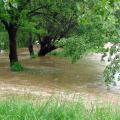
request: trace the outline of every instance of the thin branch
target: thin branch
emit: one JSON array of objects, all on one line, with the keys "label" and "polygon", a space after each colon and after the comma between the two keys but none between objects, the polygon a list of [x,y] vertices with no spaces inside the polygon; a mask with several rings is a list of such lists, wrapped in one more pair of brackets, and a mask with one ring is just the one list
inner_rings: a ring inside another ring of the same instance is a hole
[{"label": "thin branch", "polygon": [[30,3],[31,0],[26,0],[25,2],[21,2],[21,4],[22,5],[18,6],[19,13],[20,12],[26,7],[28,3]]},{"label": "thin branch", "polygon": [[41,6],[35,9],[30,11],[29,13],[28,11],[28,16],[33,16],[41,14],[38,12],[37,11],[41,9],[47,9],[52,5],[47,6],[49,5],[44,5],[42,6]]}]

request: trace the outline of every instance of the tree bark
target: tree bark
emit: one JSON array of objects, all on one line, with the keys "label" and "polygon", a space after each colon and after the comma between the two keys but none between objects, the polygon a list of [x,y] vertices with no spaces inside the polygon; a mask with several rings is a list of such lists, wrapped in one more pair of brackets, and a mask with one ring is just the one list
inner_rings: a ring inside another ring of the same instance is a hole
[{"label": "tree bark", "polygon": [[40,40],[40,50],[38,54],[38,56],[44,56],[48,53],[57,48],[52,44],[52,38],[48,36],[46,36],[46,38],[45,36],[41,42]]},{"label": "tree bark", "polygon": [[9,53],[10,65],[12,65],[16,62],[18,62],[17,50],[16,39],[17,27],[15,25],[11,24],[9,24],[9,26],[7,28],[8,33],[9,37]]},{"label": "tree bark", "polygon": [[33,45],[32,40],[32,33],[29,33],[28,45],[28,49],[30,54],[30,56],[34,55]]}]

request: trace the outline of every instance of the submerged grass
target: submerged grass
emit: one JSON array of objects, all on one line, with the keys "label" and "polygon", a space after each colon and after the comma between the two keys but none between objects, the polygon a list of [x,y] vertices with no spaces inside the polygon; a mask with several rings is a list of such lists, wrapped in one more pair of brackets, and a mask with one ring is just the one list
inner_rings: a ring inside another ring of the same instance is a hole
[{"label": "submerged grass", "polygon": [[34,103],[27,101],[10,100],[8,101],[0,101],[0,120],[120,120],[120,108],[118,105],[117,107],[110,105],[102,106],[104,107],[97,105],[92,107],[88,109],[87,110],[82,102],[62,102],[55,100],[50,100],[46,102]]},{"label": "submerged grass", "polygon": [[11,71],[15,72],[19,72],[24,71],[24,67],[18,62],[14,62],[14,63],[10,65]]}]

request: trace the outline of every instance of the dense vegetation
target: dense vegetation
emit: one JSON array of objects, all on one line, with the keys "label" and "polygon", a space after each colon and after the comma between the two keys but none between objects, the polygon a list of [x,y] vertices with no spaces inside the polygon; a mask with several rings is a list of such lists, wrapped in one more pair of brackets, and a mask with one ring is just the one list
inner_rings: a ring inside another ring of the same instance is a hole
[{"label": "dense vegetation", "polygon": [[[120,2],[117,0],[112,1],[110,0],[96,0],[91,1],[87,0],[83,1],[76,0],[76,1],[70,0],[72,1],[63,1],[65,0],[58,1],[54,1],[46,0],[48,1],[39,0],[33,1],[35,0],[24,0],[24,2],[20,0],[2,0],[0,3],[0,14],[1,26],[0,31],[1,36],[6,35],[6,31],[9,35],[1,38],[1,46],[7,48],[8,48],[8,42],[5,40],[9,39],[9,46],[10,52],[9,56],[11,65],[15,63],[13,62],[18,62],[17,52],[16,48],[16,44],[21,47],[28,46],[30,53],[34,52],[32,46],[33,42],[37,40],[39,41],[41,48],[38,55],[42,56],[53,50],[57,48],[54,44],[56,40],[60,42],[61,47],[69,49],[66,54],[74,59],[79,59],[80,55],[84,54],[83,50],[84,51],[91,49],[99,49],[105,42],[110,41],[119,42],[119,38],[120,6]],[[74,50],[74,53],[71,52]],[[16,39],[18,39],[17,41],[16,43]],[[63,43],[61,46],[61,42]],[[74,38],[75,35],[75,40]]]},{"label": "dense vegetation", "polygon": [[1,101],[0,104],[0,119],[3,120],[119,120],[120,118],[120,113],[119,115],[120,110],[119,106],[114,106],[110,105],[100,106],[101,105],[92,106],[92,109],[88,108],[85,108],[84,104],[81,102],[72,103],[70,102],[62,102],[54,100],[54,101],[43,102],[36,105],[33,103],[29,102],[12,100],[13,101]]}]

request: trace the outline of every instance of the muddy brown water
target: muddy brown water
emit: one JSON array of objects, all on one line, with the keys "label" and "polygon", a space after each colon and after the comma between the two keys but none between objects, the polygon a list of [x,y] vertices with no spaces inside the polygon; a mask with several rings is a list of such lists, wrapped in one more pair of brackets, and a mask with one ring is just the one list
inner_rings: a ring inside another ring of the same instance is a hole
[{"label": "muddy brown water", "polygon": [[61,58],[51,56],[47,56],[33,59],[30,59],[29,55],[26,49],[22,49],[18,51],[19,53],[19,58],[22,65],[26,68],[28,69],[23,72],[18,73],[12,72],[10,71],[9,66],[8,54],[7,53],[3,54],[0,54],[0,94],[5,95],[6,93],[15,94],[31,94],[36,96],[40,96],[49,97],[53,95],[57,95],[59,94],[63,96],[61,97],[68,95],[69,93],[69,97],[74,95],[76,94],[88,100],[94,100],[99,98],[102,100],[108,100],[117,101],[118,103],[118,99],[120,94],[119,89],[115,90],[115,89],[111,90],[107,90],[103,79],[103,71],[105,67],[105,63],[102,63],[100,60],[101,55],[97,54],[89,55],[83,58],[76,63],[75,64],[71,64],[69,60]]}]

